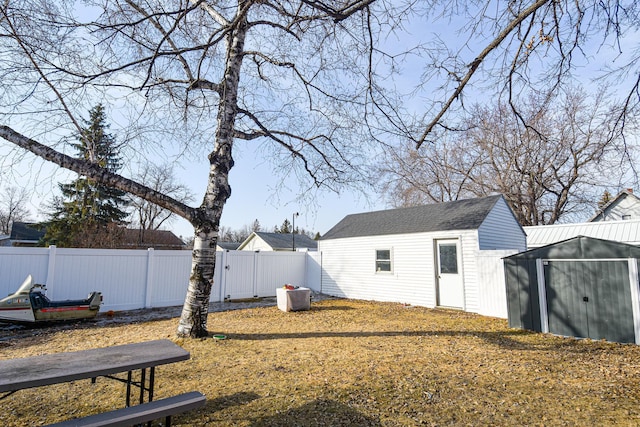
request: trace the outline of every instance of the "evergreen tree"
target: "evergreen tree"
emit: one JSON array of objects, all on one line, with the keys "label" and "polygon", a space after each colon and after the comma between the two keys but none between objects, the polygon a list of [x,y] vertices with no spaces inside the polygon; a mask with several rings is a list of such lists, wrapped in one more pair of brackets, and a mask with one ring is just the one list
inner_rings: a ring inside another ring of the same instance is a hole
[{"label": "evergreen tree", "polygon": [[611,194],[608,190],[607,191],[606,189],[598,203],[598,208],[601,209],[610,202],[613,198]]},{"label": "evergreen tree", "polygon": [[274,228],[274,232],[277,233],[287,234],[291,234],[292,230],[291,222],[288,221],[288,219],[285,219],[281,227],[275,226]]},{"label": "evergreen tree", "polygon": [[[60,183],[59,186],[62,196],[54,199],[52,206],[53,211],[49,216],[49,220],[46,224],[47,230],[43,241],[45,245],[54,244],[60,246],[86,246],[86,233],[97,234],[106,241],[108,236],[118,229],[112,225],[123,225],[128,214],[123,210],[128,204],[125,192],[105,186],[83,176],[79,177],[70,183]],[[77,142],[71,145],[78,151],[78,158],[90,161],[111,172],[116,172],[122,167],[115,138],[107,132],[109,126],[106,122],[104,107],[100,104],[90,110],[89,120],[85,121],[86,126],[77,137]],[[95,247],[95,242],[91,246]]]}]

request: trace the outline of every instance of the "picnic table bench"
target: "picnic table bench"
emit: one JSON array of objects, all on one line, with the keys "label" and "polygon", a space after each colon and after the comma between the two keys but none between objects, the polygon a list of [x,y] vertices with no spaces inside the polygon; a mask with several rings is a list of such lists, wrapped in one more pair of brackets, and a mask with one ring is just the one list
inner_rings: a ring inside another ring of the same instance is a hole
[{"label": "picnic table bench", "polygon": [[204,405],[206,401],[205,396],[198,392],[191,392],[134,406],[119,409],[112,411],[88,416],[83,418],[73,419],[50,425],[47,427],[111,427],[115,426],[122,427],[140,424],[160,418],[165,418],[165,426],[171,427],[171,416],[194,409]]},{"label": "picnic table bench", "polygon": [[[126,395],[125,408],[85,418],[86,422],[93,422],[97,424],[81,424],[81,419],[56,424],[69,426],[74,425],[130,425],[164,417],[170,420],[170,415],[186,411],[203,405],[205,401],[203,394],[194,392],[153,402],[156,366],[189,360],[190,353],[168,340],[156,340],[146,342],[114,346],[105,348],[51,354],[18,359],[0,360],[0,386],[1,400],[20,390],[85,379],[95,382],[97,377],[105,377],[126,383]],[[131,407],[131,387],[140,388],[139,405]],[[133,380],[132,372],[140,369],[140,381]],[[126,372],[126,380],[113,375]],[[148,403],[144,403],[146,394]],[[122,422],[115,421],[121,418]]]}]

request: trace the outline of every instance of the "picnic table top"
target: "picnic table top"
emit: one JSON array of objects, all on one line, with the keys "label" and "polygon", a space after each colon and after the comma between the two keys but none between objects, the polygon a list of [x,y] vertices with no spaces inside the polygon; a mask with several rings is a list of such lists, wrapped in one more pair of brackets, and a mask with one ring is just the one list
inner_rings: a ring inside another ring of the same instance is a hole
[{"label": "picnic table top", "polygon": [[190,356],[189,352],[170,341],[165,339],[86,350],[50,354],[23,358],[0,360],[0,392],[10,392],[22,389],[103,376],[187,360]]}]

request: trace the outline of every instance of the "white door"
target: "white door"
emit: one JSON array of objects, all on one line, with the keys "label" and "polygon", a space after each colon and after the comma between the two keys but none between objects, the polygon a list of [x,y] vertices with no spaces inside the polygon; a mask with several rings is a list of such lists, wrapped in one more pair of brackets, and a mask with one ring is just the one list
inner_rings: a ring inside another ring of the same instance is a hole
[{"label": "white door", "polygon": [[443,307],[464,308],[464,289],[461,271],[460,270],[460,260],[459,239],[449,239],[447,240],[438,240],[436,243],[436,253],[438,296],[438,305]]}]

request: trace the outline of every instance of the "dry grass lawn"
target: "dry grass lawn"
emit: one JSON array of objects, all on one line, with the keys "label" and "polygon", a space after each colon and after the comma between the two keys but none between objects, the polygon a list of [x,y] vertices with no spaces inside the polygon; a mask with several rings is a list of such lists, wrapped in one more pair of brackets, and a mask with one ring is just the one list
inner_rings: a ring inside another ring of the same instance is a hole
[{"label": "dry grass lawn", "polygon": [[[171,339],[192,353],[189,361],[157,368],[156,398],[194,390],[202,391],[209,401],[203,409],[174,417],[175,426],[320,426],[519,425],[551,426],[570,425],[640,425],[640,346],[571,339],[509,329],[506,321],[455,311],[408,307],[398,304],[332,299],[313,303],[311,312],[283,313],[275,307],[258,308],[209,314],[210,332],[227,334],[228,340],[180,340],[175,338],[176,319],[127,324],[83,324],[70,328],[42,328],[29,335],[0,340],[0,359],[31,356],[46,353],[93,348],[163,338]],[[101,377],[95,385],[85,381],[20,391],[1,401],[0,421],[1,426],[35,426],[121,407],[124,400],[124,385]]]}]

